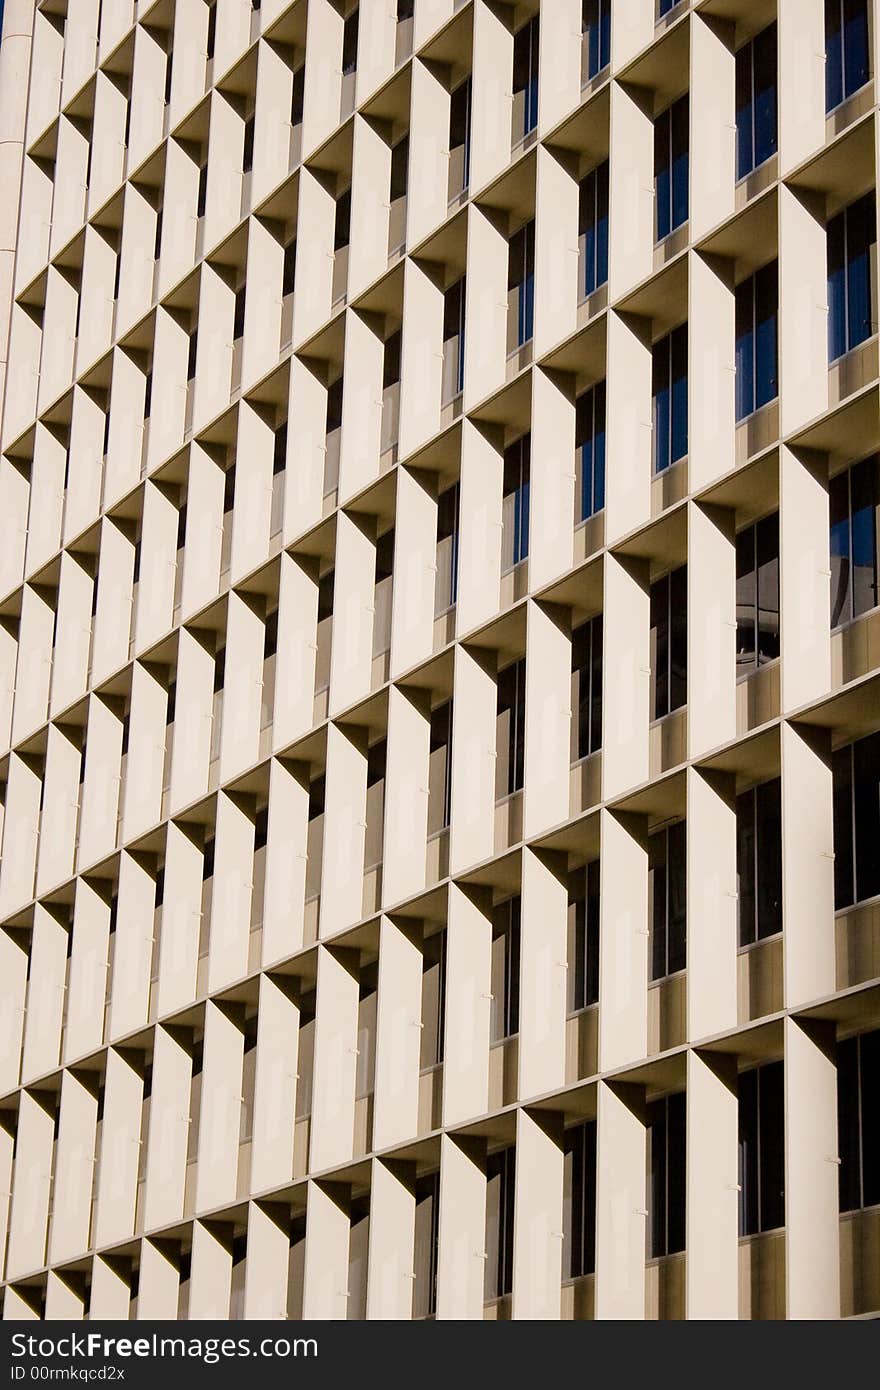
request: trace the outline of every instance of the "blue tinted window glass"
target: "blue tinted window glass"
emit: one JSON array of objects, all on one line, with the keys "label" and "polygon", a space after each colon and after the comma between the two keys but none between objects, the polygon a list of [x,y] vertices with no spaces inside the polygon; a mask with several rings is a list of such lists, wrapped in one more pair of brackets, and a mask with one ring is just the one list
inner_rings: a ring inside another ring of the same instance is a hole
[{"label": "blue tinted window glass", "polygon": [[666,237],[671,230],[671,179],[670,156],[670,116],[668,110],[659,116],[655,124],[655,194],[656,216],[656,237],[658,241]]},{"label": "blue tinted window glass", "polygon": [[849,620],[851,616],[850,512],[849,507],[849,472],[845,471],[831,479],[829,487],[830,522],[831,615],[831,625],[832,629]]},{"label": "blue tinted window glass", "polygon": [[585,241],[584,246],[585,273],[584,290],[585,296],[590,294],[597,288],[596,260],[597,230],[595,212],[595,174],[591,174],[586,180],[585,193],[586,202],[584,228]]},{"label": "blue tinted window glass", "polygon": [[592,79],[608,65],[610,57],[611,0],[583,0],[582,15],[582,28],[587,40],[587,80]]},{"label": "blue tinted window glass", "polygon": [[870,265],[872,244],[874,240],[874,217],[873,196],[860,200],[846,210],[847,308],[847,349],[852,349],[872,334],[871,280]]},{"label": "blue tinted window glass", "polygon": [[606,434],[605,420],[606,410],[606,384],[603,382],[595,388],[595,430],[593,456],[594,472],[593,507],[594,512],[603,509],[605,504],[605,468]]},{"label": "blue tinted window glass", "polygon": [[605,383],[602,382],[579,398],[577,404],[576,449],[580,452],[581,478],[581,493],[579,501],[579,520],[584,520],[603,508],[605,497]]},{"label": "blue tinted window glass", "polygon": [[667,338],[655,345],[653,357],[653,387],[654,469],[656,473],[664,471],[670,465],[670,414],[671,410],[669,368],[669,339]]},{"label": "blue tinted window glass", "polygon": [[745,419],[754,409],[754,381],[755,355],[753,282],[751,278],[736,288],[736,337],[735,352],[736,416],[737,420]]},{"label": "blue tinted window glass", "polygon": [[671,132],[672,185],[671,226],[673,230],[688,219],[688,188],[689,176],[688,139],[689,105],[687,97],[683,97],[672,107]]},{"label": "blue tinted window glass", "polygon": [[753,45],[754,81],[754,165],[756,168],[777,152],[777,33],[776,26],[772,25],[755,39]]},{"label": "blue tinted window glass", "polygon": [[834,361],[847,351],[846,319],[847,315],[846,305],[845,234],[845,213],[841,213],[830,221],[827,228],[829,360]]},{"label": "blue tinted window glass", "polygon": [[596,256],[596,286],[604,284],[608,277],[608,221],[609,199],[609,166],[607,160],[597,171]]},{"label": "blue tinted window glass", "polygon": [[756,273],[754,278],[755,290],[755,393],[754,408],[758,409],[778,396],[777,363],[777,315],[778,311],[777,266],[775,262]]},{"label": "blue tinted window glass", "polygon": [[841,28],[841,9],[840,0],[826,0],[825,6],[826,90],[826,111],[832,111],[843,99],[843,50]]},{"label": "blue tinted window glass", "polygon": [[580,216],[581,232],[584,238],[584,267],[582,291],[586,297],[607,281],[608,263],[608,165],[606,161],[582,181],[580,200],[581,205]]},{"label": "blue tinted window glass", "polygon": [[742,180],[755,166],[754,143],[753,133],[754,125],[754,110],[752,86],[753,74],[752,70],[753,46],[749,43],[736,54],[736,125],[737,147],[737,178]]},{"label": "blue tinted window glass", "polygon": [[671,417],[670,440],[670,461],[674,462],[686,454],[688,447],[688,392],[687,369],[687,326],[683,325],[671,334]]},{"label": "blue tinted window glass", "polygon": [[868,459],[851,470],[852,521],[851,526],[853,610],[854,618],[873,609],[878,603],[875,515],[877,506],[876,465],[875,459]]},{"label": "blue tinted window glass", "polygon": [[856,92],[868,81],[871,72],[868,15],[868,0],[825,0],[826,100],[826,110],[830,111]]},{"label": "blue tinted window glass", "polygon": [[600,7],[599,69],[599,71],[607,67],[610,61],[611,31],[611,0],[601,0]]},{"label": "blue tinted window glass", "polygon": [[844,0],[843,11],[843,48],[844,96],[848,97],[858,90],[868,81],[869,73],[868,20],[866,0]]}]

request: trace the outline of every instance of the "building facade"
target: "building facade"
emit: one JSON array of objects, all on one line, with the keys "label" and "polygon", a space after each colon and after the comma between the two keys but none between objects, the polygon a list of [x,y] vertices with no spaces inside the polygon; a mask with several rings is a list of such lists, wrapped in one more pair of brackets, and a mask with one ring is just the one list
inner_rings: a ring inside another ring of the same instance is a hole
[{"label": "building facade", "polygon": [[0,340],[6,344],[0,473],[0,773],[4,816],[0,873],[0,1206],[4,1318],[838,1318],[880,1314],[880,438],[876,208],[880,7],[875,0],[602,0],[7,0],[0,57]]}]

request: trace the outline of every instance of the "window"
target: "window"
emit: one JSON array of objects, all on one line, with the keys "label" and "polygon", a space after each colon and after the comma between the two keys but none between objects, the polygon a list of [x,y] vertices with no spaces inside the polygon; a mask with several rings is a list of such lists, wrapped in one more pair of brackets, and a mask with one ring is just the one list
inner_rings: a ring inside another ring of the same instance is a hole
[{"label": "window", "polygon": [[596,1183],[597,1127],[595,1121],[588,1121],[565,1131],[565,1140],[563,1178],[563,1279],[577,1279],[595,1271]]},{"label": "window", "polygon": [[654,345],[652,370],[654,473],[659,473],[687,454],[688,444],[688,357],[687,324],[682,324]]},{"label": "window", "polygon": [[421,1070],[432,1068],[442,1062],[444,1053],[446,968],[446,934],[444,929],[426,938],[423,945],[421,1011],[422,1031],[420,1057]]},{"label": "window", "polygon": [[878,530],[880,526],[880,458],[874,456],[833,477],[829,485],[830,519],[831,625],[834,629],[875,608],[878,603]]},{"label": "window", "polygon": [[452,702],[448,701],[431,712],[430,727],[428,835],[437,833],[449,826],[451,809],[451,760]]},{"label": "window", "polygon": [[343,32],[342,59],[342,73],[344,77],[350,76],[356,72],[359,22],[359,12],[356,6],[346,17],[344,21]]},{"label": "window", "polygon": [[486,1260],[484,1290],[484,1301],[488,1302],[506,1295],[512,1291],[515,1175],[515,1149],[509,1148],[488,1157],[486,1169],[487,1178],[486,1213]]},{"label": "window", "polygon": [[445,291],[444,299],[443,352],[443,376],[441,400],[444,406],[461,394],[464,382],[465,289],[465,277],[463,277]]},{"label": "window", "polygon": [[830,112],[861,88],[870,79],[868,0],[825,0],[826,90],[826,111]]},{"label": "window", "polygon": [[659,0],[659,17],[663,17],[674,9],[679,2],[679,0]]},{"label": "window", "polygon": [[833,362],[871,336],[874,331],[874,313],[871,271],[876,240],[876,215],[874,194],[870,193],[846,208],[827,224],[827,259],[829,342],[829,361]]},{"label": "window", "polygon": [[686,968],[686,823],[681,821],[649,836],[649,884],[651,935],[651,980],[659,980]]},{"label": "window", "polygon": [[582,275],[579,298],[587,297],[607,281],[608,273],[609,164],[606,160],[582,179],[579,186],[579,248],[581,257]]},{"label": "window", "polygon": [[572,668],[571,692],[572,734],[571,761],[576,762],[602,748],[602,664],[603,620],[601,614],[574,629],[572,636],[571,664]]},{"label": "window", "polygon": [[390,647],[394,548],[395,532],[392,527],[376,540],[376,559],[372,651],[374,658],[388,651]]},{"label": "window", "polygon": [[652,585],[650,594],[651,650],[651,666],[653,689],[653,718],[659,719],[684,705],[687,698],[686,678],[687,666],[687,568],[682,567]]},{"label": "window", "polygon": [[296,253],[297,243],[295,237],[284,246],[282,285],[282,294],[285,298],[294,292],[295,284]]},{"label": "window", "polygon": [[779,516],[775,513],[740,531],[736,538],[736,601],[737,605],[736,660],[737,674],[748,672],[779,657],[780,616],[779,611]]},{"label": "window", "polygon": [[655,239],[660,242],[688,219],[689,138],[688,132],[689,116],[689,99],[685,94],[655,120]]},{"label": "window", "polygon": [[498,672],[497,682],[496,757],[496,800],[522,789],[524,772],[525,690],[525,657]]},{"label": "window", "polygon": [[647,1108],[649,1241],[649,1258],[661,1258],[685,1249],[686,1133],[686,1096],[683,1091],[651,1103]]},{"label": "window", "polygon": [[526,434],[516,441],[505,450],[503,467],[502,544],[502,573],[506,573],[527,558],[529,549],[530,455],[530,434]]},{"label": "window", "polygon": [[234,299],[233,324],[233,342],[237,342],[243,337],[245,320],[246,298],[246,284],[242,284],[236,292]]},{"label": "window", "polygon": [[513,48],[513,144],[523,139],[536,128],[538,116],[538,67],[539,45],[539,18],[537,14],[515,33]]},{"label": "window", "polygon": [[293,72],[291,92],[291,126],[295,128],[302,125],[304,108],[305,74],[305,64],[303,63]]},{"label": "window", "polygon": [[749,790],[736,798],[737,830],[737,882],[739,929],[739,946],[746,946],[779,933],[782,929],[782,851],[781,828],[781,781],[776,779]]},{"label": "window", "polygon": [[412,1315],[413,1319],[432,1317],[436,1311],[436,1290],[438,1259],[440,1178],[439,1171],[418,1179],[415,1189],[414,1291]]},{"label": "window", "polygon": [[493,911],[491,958],[491,990],[490,1043],[500,1042],[517,1034],[519,1029],[519,989],[521,898],[517,895],[500,904]]},{"label": "window", "polygon": [[451,92],[449,139],[450,154],[449,197],[455,196],[468,188],[471,135],[471,79],[468,77]]},{"label": "window", "polygon": [[605,502],[606,410],[606,385],[604,381],[578,397],[576,408],[576,477],[579,481],[577,503],[579,520],[585,520],[603,509]]},{"label": "window", "polygon": [[350,243],[351,199],[351,191],[350,186],[338,196],[336,203],[334,230],[334,251],[338,251]]},{"label": "window", "polygon": [[778,265],[774,261],[737,286],[735,300],[736,324],[736,419],[740,421],[778,396],[777,340],[778,294]]},{"label": "window", "polygon": [[739,1078],[739,1235],[746,1236],[779,1228],[785,1224],[784,1162],[784,1083],[782,1062],[773,1062],[742,1074]]},{"label": "window", "polygon": [[736,53],[736,101],[737,179],[744,178],[777,152],[778,137],[777,120],[777,28],[773,23]]},{"label": "window", "polygon": [[390,183],[390,200],[393,202],[407,195],[409,151],[409,136],[405,135],[393,146],[391,154]]},{"label": "window", "polygon": [[245,175],[253,170],[255,126],[255,117],[252,113],[245,122],[244,128],[242,168]]},{"label": "window", "polygon": [[586,79],[591,80],[610,63],[611,19],[611,0],[583,0],[582,9],[582,29],[586,51]]},{"label": "window", "polygon": [[599,1001],[599,956],[600,862],[595,860],[570,875],[569,885],[567,941],[567,1013],[571,1015]]},{"label": "window", "polygon": [[207,30],[206,41],[206,56],[209,61],[213,59],[215,53],[217,14],[217,7],[216,0],[208,0]]},{"label": "window", "polygon": [[204,217],[206,209],[207,181],[208,168],[206,159],[199,169],[197,196],[197,217]]},{"label": "window", "polygon": [[367,763],[364,867],[370,869],[381,863],[383,854],[383,834],[387,753],[386,739],[382,739],[368,748]]},{"label": "window", "polygon": [[514,347],[521,347],[532,338],[534,323],[534,219],[509,238],[508,303],[514,314]]},{"label": "window", "polygon": [[839,1042],[837,1051],[839,1182],[840,1211],[851,1211],[880,1204],[880,1109],[875,1101],[880,1091],[880,1031],[873,1031]]},{"label": "window", "polygon": [[459,540],[459,484],[457,483],[442,493],[438,499],[437,562],[437,572],[435,598],[435,617],[446,611],[456,602]]},{"label": "window", "polygon": [[839,910],[880,895],[880,856],[877,851],[880,840],[880,731],[834,752],[833,758],[835,908]]}]

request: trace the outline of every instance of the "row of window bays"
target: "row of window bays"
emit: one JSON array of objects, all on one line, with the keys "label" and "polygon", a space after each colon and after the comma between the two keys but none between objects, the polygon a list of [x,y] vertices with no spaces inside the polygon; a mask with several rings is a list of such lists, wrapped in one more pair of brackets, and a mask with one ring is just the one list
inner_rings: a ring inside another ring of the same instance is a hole
[{"label": "row of window bays", "polygon": [[[757,1058],[744,1037],[740,1056],[703,1056],[699,1065],[714,1065],[725,1087],[734,1094],[737,1113],[738,1230],[740,1239],[781,1234],[786,1224],[786,1061],[774,1056],[775,1045],[759,1047]],[[687,1252],[688,1154],[695,1138],[682,1065],[610,1081],[615,1105],[625,1105],[637,1124],[626,1140],[644,1146],[645,1259],[648,1264]],[[552,1167],[561,1182],[561,1275],[563,1286],[596,1273],[598,1212],[609,1159],[602,1156],[604,1113],[594,1082],[520,1116],[524,1127],[540,1121],[546,1139],[561,1152],[561,1163]],[[854,1217],[880,1205],[880,1127],[875,1099],[880,1081],[880,1030],[839,1030],[826,1026],[821,1040],[835,1064],[836,1152],[824,1160],[838,1164],[838,1204],[841,1215]],[[482,1122],[478,1138],[452,1137],[483,1176],[486,1264],[482,1292],[484,1305],[506,1298],[513,1292],[518,1145],[513,1143],[515,1111]],[[441,1147],[435,1137],[407,1150],[412,1167],[399,1166],[414,1201],[413,1317],[431,1317],[437,1313],[438,1250],[442,1229]],[[201,1138],[216,1104],[216,1067],[210,1044],[210,1019],[205,1026],[177,1027],[173,1045],[186,1061],[186,1096],[175,1098],[187,1121],[186,1168],[205,1162],[209,1150]],[[167,1111],[169,1075],[142,1046],[126,1051],[126,1064],[140,1100],[140,1154],[136,1157],[139,1213],[155,1226],[158,1208],[150,1219],[149,1176],[152,1153],[151,1110]],[[348,1228],[349,1317],[365,1317],[370,1184],[342,1169],[333,1195]],[[249,1153],[259,1141],[259,1063],[259,1021],[240,1005],[226,1004],[227,1027],[241,1031],[241,1113],[234,1139]],[[102,1130],[116,1102],[98,1071],[78,1082],[93,1121],[94,1169],[89,1168],[93,1212],[102,1210]],[[302,1261],[310,1221],[303,1188],[279,1199],[290,1202],[287,1316],[302,1316]],[[314,1021],[307,995],[299,998],[296,1125],[309,1114]],[[240,1316],[247,1242],[243,1229],[225,1248],[232,1253],[232,1316]],[[870,1300],[861,1308],[859,1265],[870,1268],[870,1228],[865,1227],[864,1248],[853,1245],[855,1312],[872,1310],[870,1275],[861,1294]],[[28,1092],[56,1117],[51,1167],[60,1155],[58,1123],[69,1100],[66,1082],[58,1093]],[[669,1290],[652,1316],[684,1316],[683,1281]],[[179,1269],[181,1297],[185,1299],[191,1262],[183,1248],[175,1261],[173,1238],[167,1256]],[[774,1288],[769,1298],[754,1298],[751,1316],[769,1317],[781,1290]],[[20,1265],[24,1243],[13,1211],[10,1265]],[[358,1095],[363,1094],[363,1049],[369,1047],[368,1029],[358,1030]],[[579,1318],[594,1316],[588,1295],[576,1300],[565,1316]],[[100,1215],[89,1244],[103,1245]],[[55,1237],[49,1220],[48,1245],[51,1259]],[[191,1219],[194,1193],[190,1193],[184,1218]],[[81,1167],[63,1180],[78,1184]],[[362,989],[361,1013],[371,996]],[[38,1231],[32,1231],[28,1242],[39,1243]],[[170,1234],[180,1239],[180,1222]]]},{"label": "row of window bays", "polygon": [[[70,473],[71,433],[88,452],[88,475],[77,478],[77,511],[85,521],[102,493],[111,501],[197,430],[221,439],[230,427],[217,418],[241,390],[248,300],[242,263],[238,290],[224,283],[230,267],[219,265],[214,292],[204,278],[213,272],[208,266],[177,292],[173,307],[155,313],[82,379],[93,409],[81,405],[76,422],[70,395],[55,403],[46,417],[66,454],[60,497],[74,481]],[[356,417],[372,465],[381,475],[420,437],[412,386],[407,387],[406,334],[401,331],[406,293],[402,269],[386,284],[375,311],[364,307],[345,320],[337,318],[290,364],[291,388],[299,399],[300,430],[324,435],[322,477],[307,482],[322,493],[324,514],[341,492],[352,491],[352,469],[369,474],[369,461],[346,464],[342,419]],[[828,224],[827,280],[830,363],[838,364],[874,335],[876,291],[876,219],[873,193],[838,211]],[[774,259],[736,284],[733,349],[736,423],[742,424],[777,401],[779,388],[778,269]],[[687,321],[662,331],[677,312],[666,305],[653,322],[662,330],[651,344],[651,465],[654,478],[687,459],[689,440],[689,334]],[[576,379],[596,382],[577,398],[575,524],[601,512],[605,504],[606,382],[596,381],[604,356],[605,320],[578,336],[559,360],[576,368]],[[442,311],[436,315],[438,427],[449,426],[461,414],[466,362],[467,276],[458,273],[467,259],[464,221],[457,235],[462,244],[445,268],[424,263],[440,273]],[[514,378],[528,359],[535,324],[535,233],[532,219],[509,237],[507,284],[507,345]],[[607,163],[582,180],[580,252],[586,297],[600,288],[607,274]],[[528,554],[528,438],[516,467],[505,452],[505,497],[517,491],[516,518],[505,538],[505,569]],[[232,343],[222,370],[206,374],[206,351],[216,356],[216,332],[199,348],[199,304],[203,298],[229,325]],[[283,477],[290,451],[283,425],[274,446],[270,535],[281,529],[284,509]],[[283,366],[249,393],[265,416],[285,417]],[[49,508],[39,539],[48,557],[60,541],[61,517]],[[30,430],[9,449],[10,456],[33,469],[36,441]],[[735,446],[746,456],[778,437],[778,426],[769,421],[764,432]],[[294,260],[284,255],[284,304],[294,299]],[[43,301],[26,309],[48,325],[47,282],[43,281]],[[138,440],[130,439],[132,412],[144,416]],[[373,421],[363,402],[371,390],[380,408]],[[75,323],[67,344],[77,340],[80,299],[75,294]],[[292,316],[284,311],[282,329],[289,347]],[[110,409],[118,391],[125,399],[125,414]],[[840,382],[841,397],[860,384]],[[38,380],[53,368],[43,360]],[[62,372],[56,386],[69,385],[69,376]],[[93,437],[100,424],[102,444]]]},{"label": "row of window bays", "polygon": [[[141,845],[92,868],[66,907],[56,891],[34,908],[8,916],[6,948],[26,968],[10,967],[7,989],[23,1034],[21,1077],[26,1084],[66,1059],[90,1052],[107,1039],[176,1009],[291,954],[289,970],[309,974],[317,938],[339,951],[359,989],[358,1097],[374,1089],[379,940],[378,914],[382,907],[383,845],[388,807],[386,741],[363,748],[365,771],[363,878],[355,873],[357,927],[323,919],[335,876],[353,877],[347,848],[344,867],[327,851],[342,834],[350,812],[340,806],[327,822],[327,778],[322,768],[296,763],[256,792],[252,776],[241,791],[222,793],[138,841]],[[687,1035],[685,991],[691,935],[706,931],[701,898],[690,889],[690,875],[697,869],[685,807],[687,786],[683,774],[664,787],[661,810],[619,812],[641,860],[629,863],[632,882],[643,872],[649,1052],[681,1044]],[[780,959],[748,960],[754,949],[781,945],[784,921],[782,781],[778,775],[737,790],[729,785],[732,891],[739,956],[737,967],[740,1023],[782,1008]],[[603,831],[596,816],[560,832],[567,854],[553,854],[558,834],[546,839],[559,886],[552,929],[564,944],[564,994],[551,991],[566,1015],[566,1080],[592,1075],[597,1066],[604,952],[612,958],[618,925],[603,907]],[[880,731],[840,747],[830,757],[833,786],[834,906],[844,916],[853,906],[873,913],[880,895]],[[522,976],[523,911],[539,912],[527,886],[525,851],[514,850],[500,861],[455,880],[476,908],[488,948],[488,1040],[491,1046],[514,1043],[520,1030],[521,996],[532,984]],[[421,1069],[433,1069],[444,1060],[447,960],[446,918],[436,915],[447,867],[441,860],[403,913],[427,912],[416,938],[422,959],[421,1030],[417,1040]],[[521,784],[523,671],[519,662],[499,679],[498,758],[502,793]],[[427,822],[429,842],[449,827],[452,707],[446,703],[431,713]],[[516,1097],[516,1050],[498,1061],[498,1097]],[[273,804],[290,814],[293,795],[302,801],[297,832],[278,826]],[[18,1053],[9,1051],[0,1090],[19,1081]],[[281,900],[279,884],[288,884],[278,855],[303,862]],[[181,910],[165,915],[165,883],[170,873]],[[598,735],[595,709],[587,708],[583,731]],[[359,956],[344,948],[353,931],[352,941],[374,943]],[[847,983],[860,983],[875,973],[869,969]],[[315,1017],[313,997],[304,1017]],[[148,917],[151,934],[139,936]]]},{"label": "row of window bays", "polygon": [[[829,357],[833,363],[874,333],[876,217],[871,196],[834,215],[828,228]],[[741,420],[774,399],[778,392],[776,274],[766,265],[736,288],[736,415]],[[66,283],[55,291],[43,275],[20,296],[20,305],[35,323],[52,327],[51,339],[74,345],[79,335],[80,290],[87,272],[115,281],[108,303],[117,304],[121,287],[136,283],[138,296],[144,276],[122,275],[124,255],[115,211],[101,235],[116,247],[86,268],[84,244],[66,247],[56,272]],[[535,317],[535,270],[534,193],[523,192],[519,175],[515,194],[501,186],[487,194],[489,212],[509,225],[507,351],[516,358],[532,340]],[[664,240],[688,219],[687,150],[688,102],[686,95],[656,119],[655,196],[658,238]],[[587,170],[580,179],[578,206],[578,300],[595,308],[608,275],[609,216],[608,161]],[[658,472],[687,453],[686,348],[680,335],[655,351],[654,467]],[[274,261],[271,248],[280,238],[280,349],[291,343],[297,253],[295,181],[277,192],[258,219],[262,233],[252,251]],[[334,148],[323,153],[315,174],[336,204],[327,229],[333,270],[327,310],[346,302],[353,190],[343,169],[352,152]],[[251,252],[241,228],[231,242],[212,252],[214,269],[226,288],[232,340],[231,390],[240,386],[247,297],[245,279]],[[405,247],[409,138],[400,119],[386,121],[389,142],[389,266]],[[464,281],[447,288],[444,315],[443,405],[462,392],[464,362]],[[165,164],[140,178],[142,205],[137,243],[130,244],[139,266],[149,250],[139,242],[152,239],[157,277],[163,226],[161,194]],[[452,151],[459,151],[463,185],[450,200],[451,208],[467,185],[470,95],[468,82],[456,88],[451,104],[449,137]],[[737,83],[761,111],[761,73],[773,67],[763,49],[775,56],[775,25],[740,51],[751,67]],[[198,178],[192,188],[199,225],[206,211],[208,172],[198,139],[180,135],[180,149],[197,162]],[[381,336],[389,339],[381,372],[383,393],[400,381],[400,339],[391,314]],[[175,289],[173,309],[180,325],[197,320],[199,286],[190,284]],[[382,424],[384,450],[396,443],[397,408],[392,403]],[[49,354],[62,386],[66,345]],[[196,372],[196,339],[190,332],[188,382],[192,385]],[[252,158],[254,129],[251,116],[244,141],[245,165]],[[573,133],[574,144],[596,145],[597,136]],[[100,316],[83,327],[90,335],[100,333]],[[261,351],[265,351],[265,315],[260,312]],[[54,397],[51,380],[41,392],[46,403]],[[220,289],[210,294],[222,319]],[[752,132],[754,147],[767,158],[761,139]],[[447,265],[443,278],[454,279],[455,271]],[[38,237],[30,241],[39,259]],[[466,260],[458,250],[452,260]]]},{"label": "row of window bays", "polygon": [[[777,42],[775,22],[741,45],[736,54],[736,175],[740,181],[767,162],[777,151]],[[863,88],[870,79],[869,0],[827,0],[826,9],[828,109],[832,111]],[[688,218],[688,102],[685,96],[660,111],[655,122],[655,237],[661,242]],[[514,32],[512,48],[512,151],[527,146],[537,127],[540,18],[534,14]],[[388,252],[399,250],[405,213],[399,203],[407,197],[409,93],[403,73],[383,95],[375,114],[384,121],[391,150],[389,184],[392,229]],[[471,79],[460,66],[461,53],[449,67],[449,202],[452,207],[468,188],[471,138]],[[222,97],[235,111],[243,180],[252,174],[256,133],[255,97],[257,66],[253,52],[223,80]],[[297,21],[281,27],[274,46],[287,74],[290,97],[290,160],[298,162],[302,135],[305,77],[305,34]],[[611,5],[605,0],[582,0],[583,80],[585,88],[606,71],[610,57]],[[353,110],[358,37],[358,7],[351,5],[345,18],[342,39],[342,120]],[[205,215],[207,176],[206,137],[198,137],[206,119],[196,111],[174,135],[195,152],[199,168],[197,217]],[[607,227],[598,233],[584,267],[585,293],[602,283],[601,265],[607,253]],[[165,109],[171,100],[173,66],[171,33],[152,27],[150,33],[165,65]],[[117,62],[125,125],[118,143],[124,152],[129,146],[132,111],[124,71],[131,54]],[[607,184],[603,200],[602,183],[593,192],[595,226],[600,229],[607,206]],[[84,187],[88,189],[92,146],[89,138]],[[412,25],[412,3],[397,23]],[[456,44],[447,38],[442,50],[447,61]],[[37,160],[51,160],[39,142],[35,148]],[[470,30],[462,28],[457,38],[467,47]],[[106,123],[121,117],[118,111],[108,109]],[[395,112],[389,120],[382,106]]]},{"label": "row of window bays", "polygon": [[[337,566],[348,564],[338,531],[341,517],[312,535],[308,553],[284,556],[241,592],[232,590],[154,650],[148,664],[155,701],[115,677],[106,715],[121,738],[115,755],[125,769],[129,723],[146,715],[165,752],[156,820],[226,781],[272,749],[295,741],[331,715],[335,720],[351,701],[382,691],[388,681],[394,600],[395,528],[376,515],[346,518],[364,564],[347,587],[372,605],[372,628],[358,668],[362,689],[340,665],[336,696],[332,691]],[[102,747],[101,721],[91,719],[85,697],[89,684],[101,685],[134,655],[137,624],[118,632],[120,614],[100,584],[106,537],[99,551],[65,556],[57,587],[28,583],[13,627],[18,638],[17,698],[10,732],[16,748],[34,736],[49,714],[76,746],[81,793],[89,765],[86,750],[92,728]],[[568,812],[575,816],[600,800],[605,638],[599,564],[578,570],[561,595],[570,653],[570,759],[573,790]],[[440,490],[436,508],[434,635],[437,655],[415,682],[432,692],[419,698],[430,717],[429,839],[448,830],[452,805],[453,637],[459,569],[459,484]],[[478,660],[488,661],[496,691],[494,791],[509,821],[497,843],[515,843],[520,836],[526,765],[526,611],[511,586],[512,611],[466,641]],[[831,621],[839,628],[876,610],[880,465],[875,456],[833,476],[830,483]],[[649,717],[660,751],[654,774],[685,761],[687,738],[682,720],[688,700],[688,565],[660,566],[649,588]],[[740,681],[774,672],[780,652],[779,514],[771,513],[736,534],[735,673]],[[514,583],[522,576],[529,549],[530,448],[527,434],[504,451],[503,546],[506,575]],[[305,643],[305,665],[279,650],[279,605],[297,603],[299,636]],[[233,664],[253,667],[258,704],[242,706],[239,687],[226,694],[227,644],[231,639]],[[368,787],[383,784],[388,711],[372,721]],[[602,476],[596,465],[597,390],[578,406],[595,431],[580,448],[584,478]],[[131,525],[112,531],[130,560],[134,618],[139,608],[139,543]],[[122,796],[98,838],[110,852],[125,820],[125,838],[139,828],[128,814],[123,778]],[[179,694],[190,730],[193,708],[207,720],[208,739],[187,737],[178,751],[174,738]],[[185,542],[187,507],[177,517],[176,605],[180,605],[181,573],[197,544]],[[369,820],[367,868],[382,858],[381,798]],[[228,566],[235,475],[218,471],[225,498],[223,538]],[[93,641],[82,644],[79,626],[58,619],[75,596]],[[855,821],[870,838],[876,819],[867,790],[861,791],[864,808]],[[116,598],[126,567],[108,545],[108,572]],[[838,907],[873,896],[875,888],[838,894]],[[56,776],[55,760],[44,751],[46,780]],[[77,802],[81,821],[95,793]],[[115,653],[104,649],[111,618]],[[66,632],[76,634],[76,650],[67,651]],[[432,871],[442,876],[445,847]],[[283,698],[275,696],[280,668]],[[103,759],[94,776],[109,770]]]}]

